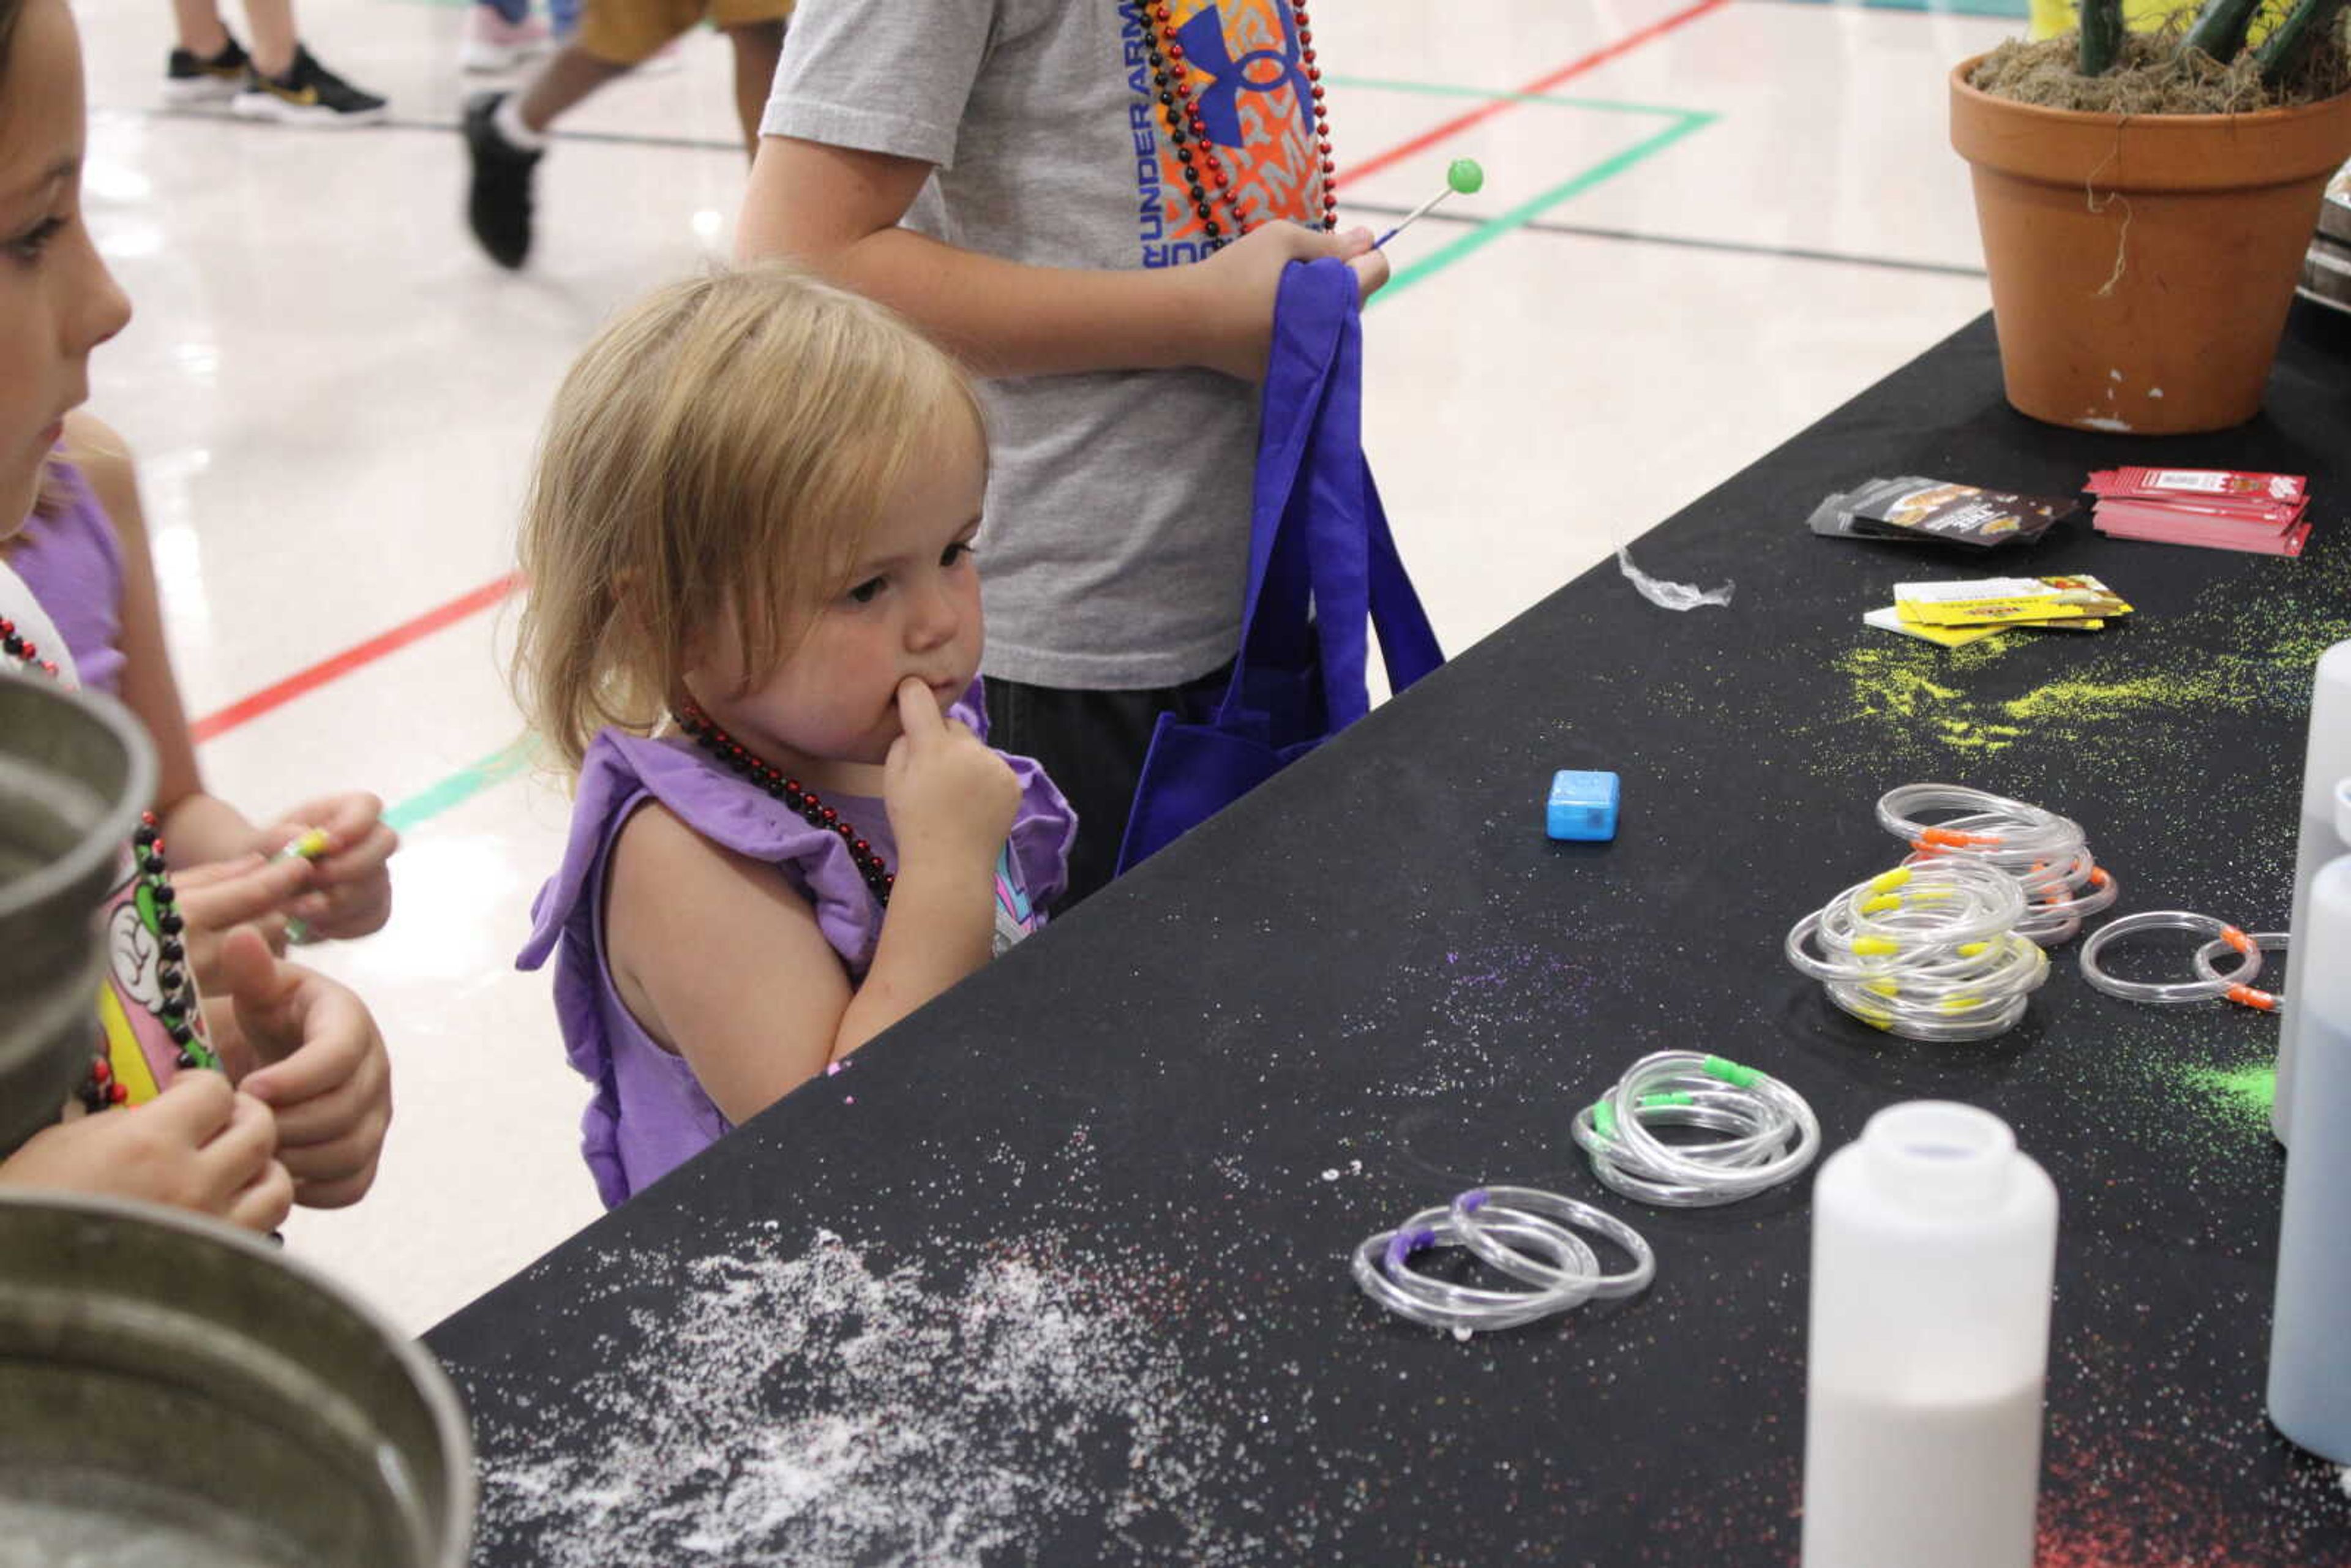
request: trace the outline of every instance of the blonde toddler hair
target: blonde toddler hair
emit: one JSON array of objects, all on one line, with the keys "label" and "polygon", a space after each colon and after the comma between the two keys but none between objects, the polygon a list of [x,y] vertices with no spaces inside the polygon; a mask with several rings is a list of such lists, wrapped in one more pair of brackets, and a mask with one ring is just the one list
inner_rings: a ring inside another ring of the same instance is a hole
[{"label": "blonde toddler hair", "polygon": [[573,772],[601,727],[649,734],[658,726],[694,655],[694,641],[733,622],[754,682],[781,667],[810,612],[846,588],[859,546],[893,486],[934,442],[945,410],[962,409],[984,430],[974,390],[955,362],[885,307],[786,267],[766,266],[669,285],[623,313],[585,350],[559,390],[544,435],[521,533],[520,561],[528,587],[515,663],[515,686],[530,721]]}]

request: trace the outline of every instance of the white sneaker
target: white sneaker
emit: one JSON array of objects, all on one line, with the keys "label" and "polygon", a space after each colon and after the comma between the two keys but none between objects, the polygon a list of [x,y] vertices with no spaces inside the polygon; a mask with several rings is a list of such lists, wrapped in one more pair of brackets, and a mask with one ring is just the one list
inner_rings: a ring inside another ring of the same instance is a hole
[{"label": "white sneaker", "polygon": [[502,74],[514,71],[532,58],[549,51],[555,46],[546,20],[533,14],[519,23],[508,23],[487,5],[472,5],[460,46],[459,65],[462,71],[472,74]]}]

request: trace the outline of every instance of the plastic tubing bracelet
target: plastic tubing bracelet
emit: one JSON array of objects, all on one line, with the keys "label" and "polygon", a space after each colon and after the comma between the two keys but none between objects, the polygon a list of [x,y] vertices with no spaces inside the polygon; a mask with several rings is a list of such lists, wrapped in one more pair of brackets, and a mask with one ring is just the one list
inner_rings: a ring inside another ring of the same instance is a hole
[{"label": "plastic tubing bracelet", "polygon": [[[1588,1155],[1596,1179],[1615,1192],[1655,1205],[1687,1207],[1734,1203],[1792,1180],[1813,1162],[1821,1146],[1821,1129],[1808,1103],[1786,1084],[1760,1071],[1713,1055],[1667,1051],[1640,1058],[1604,1097],[1577,1113],[1571,1134]],[[1649,1131],[1654,1126],[1690,1127],[1726,1135],[1717,1142],[1666,1145]]]},{"label": "plastic tubing bracelet", "polygon": [[[2228,988],[2221,993],[2226,1000],[2262,1011],[2283,1014],[2286,1007],[2283,997],[2240,983],[2228,982]],[[2225,980],[2217,965],[2221,956],[2235,949],[2224,939],[2218,939],[2197,949],[2192,961],[2199,975],[2208,981]],[[2288,933],[2258,933],[2250,935],[2250,939],[2262,953],[2288,951]]]},{"label": "plastic tubing bracelet", "polygon": [[[1887,792],[1876,805],[1879,824],[1913,847],[1909,865],[1956,856],[1991,865],[2018,881],[2031,906],[2016,933],[2044,946],[2061,944],[2077,934],[2084,919],[2114,906],[2121,889],[2111,874],[2096,865],[2079,823],[2045,809],[1963,786],[1913,783]],[[1927,813],[1960,812],[1929,822]]]},{"label": "plastic tubing bracelet", "polygon": [[2005,1031],[2022,1017],[2030,993],[2046,980],[2049,964],[2039,946],[2015,931],[2026,914],[2025,894],[2020,882],[1988,863],[1958,857],[1898,867],[1846,889],[1790,930],[1783,949],[1792,967],[1821,982],[1834,1005],[1866,1024],[1907,1038],[1953,1042],[1988,1039]]},{"label": "plastic tubing bracelet", "polygon": [[[1350,1270],[1360,1289],[1381,1306],[1415,1322],[1467,1335],[1471,1332],[1515,1327],[1602,1299],[1628,1296],[1645,1289],[1655,1276],[1655,1257],[1646,1241],[1627,1225],[1584,1203],[1531,1188],[1505,1186],[1466,1191],[1447,1207],[1423,1209],[1395,1229],[1367,1238],[1354,1251]],[[1461,1247],[1528,1290],[1500,1290],[1456,1284],[1419,1273],[1408,1264],[1414,1253],[1442,1246]],[[1624,1273],[1606,1274],[1576,1228],[1601,1235],[1628,1254],[1633,1266]]]},{"label": "plastic tubing bracelet", "polygon": [[[2182,1004],[2222,998],[2234,988],[2249,988],[2262,967],[2262,947],[2246,933],[2212,917],[2184,911],[2156,911],[2128,915],[2100,928],[2085,943],[2078,958],[2083,977],[2096,989],[2124,999],[2156,1004]],[[2199,966],[2199,972],[2210,977],[2193,981],[2168,983],[2129,982],[2106,974],[2098,965],[2098,956],[2115,939],[2157,929],[2185,931],[2242,955],[2242,962],[2235,971],[2225,974]]]}]

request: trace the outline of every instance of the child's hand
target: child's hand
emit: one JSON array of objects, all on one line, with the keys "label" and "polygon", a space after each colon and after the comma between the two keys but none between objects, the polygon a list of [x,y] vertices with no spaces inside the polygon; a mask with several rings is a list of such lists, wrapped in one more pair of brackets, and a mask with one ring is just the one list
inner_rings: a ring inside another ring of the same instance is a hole
[{"label": "child's hand", "polygon": [[298,861],[274,862],[256,854],[172,872],[176,908],[184,924],[182,938],[200,989],[218,990],[223,983],[219,955],[222,939],[239,926],[250,926],[273,951],[284,951],[288,905],[312,883],[312,867]]},{"label": "child's hand", "polygon": [[1203,350],[1202,365],[1252,382],[1262,381],[1269,359],[1273,319],[1281,274],[1290,262],[1333,256],[1346,260],[1357,274],[1360,294],[1366,298],[1389,279],[1389,267],[1384,253],[1373,248],[1372,231],[1359,227],[1332,235],[1285,221],[1261,225],[1192,268],[1199,287],[1195,307]]},{"label": "child's hand", "polygon": [[922,681],[908,677],[896,691],[904,734],[892,743],[885,760],[884,800],[902,864],[935,858],[963,857],[967,862],[992,863],[1003,847],[1019,804],[1019,786],[1009,766],[959,721],[941,716],[935,695]]},{"label": "child's hand", "polygon": [[223,943],[224,967],[241,1047],[260,1063],[242,1080],[243,1090],[274,1113],[278,1157],[294,1180],[294,1197],[308,1207],[340,1207],[356,1202],[371,1186],[392,1113],[391,1072],[384,1043],[368,1009],[352,991],[316,972],[276,959],[254,933],[241,931]]},{"label": "child's hand", "polygon": [[234,1091],[217,1072],[183,1073],[151,1103],[118,1108],[46,1128],[0,1165],[0,1184],[25,1188],[67,1190],[144,1200],[204,1213],[266,1234],[284,1221],[295,1189],[287,1170],[273,1156],[277,1127],[265,1104]]},{"label": "child's hand", "polygon": [[299,807],[261,834],[261,849],[272,854],[312,829],[326,832],[329,842],[328,852],[310,864],[313,875],[308,891],[289,911],[321,938],[351,938],[371,934],[387,924],[392,904],[388,861],[400,845],[396,831],[381,821],[381,801],[371,794],[351,793],[315,800]]}]

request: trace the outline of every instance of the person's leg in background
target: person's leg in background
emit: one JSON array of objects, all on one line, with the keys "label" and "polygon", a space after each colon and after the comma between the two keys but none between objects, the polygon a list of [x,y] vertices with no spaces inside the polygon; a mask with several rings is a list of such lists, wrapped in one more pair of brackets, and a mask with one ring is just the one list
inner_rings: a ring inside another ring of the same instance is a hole
[{"label": "person's leg in background", "polygon": [[475,74],[498,74],[513,70],[553,46],[548,21],[532,16],[529,0],[475,0],[469,5],[459,53],[460,70]]},{"label": "person's leg in background", "polygon": [[[735,98],[747,151],[756,157],[759,137],[759,125],[780,57],[786,27],[781,14],[766,18],[718,24],[733,47]],[[773,9],[788,13],[789,5]]]},{"label": "person's leg in background", "polygon": [[645,8],[630,0],[591,0],[583,10],[576,37],[545,62],[519,92],[479,94],[467,103],[462,125],[471,166],[466,214],[471,231],[486,254],[502,267],[519,268],[528,257],[533,239],[535,173],[555,119],[631,69],[674,35],[646,25]]},{"label": "person's leg in background", "polygon": [[[531,248],[534,226],[533,181],[554,120],[576,104],[632,70],[687,32],[705,16],[703,0],[588,0],[580,16],[577,36],[543,66],[519,94],[483,94],[467,104],[463,127],[472,165],[467,213],[470,230],[492,259],[511,269],[522,266]],[[736,101],[749,148],[756,152],[758,121],[778,60],[790,0],[725,0],[708,10],[711,21],[727,34],[734,49]]]},{"label": "person's leg in background", "polygon": [[320,64],[300,43],[290,0],[247,0],[243,9],[253,43],[249,56],[226,28],[214,0],[172,0],[177,42],[167,65],[165,98],[182,104],[229,98],[235,111],[244,117],[314,125],[368,124],[382,118],[386,100],[353,86]]}]

